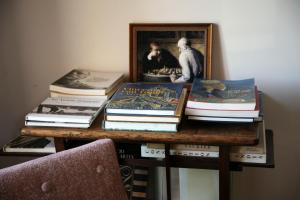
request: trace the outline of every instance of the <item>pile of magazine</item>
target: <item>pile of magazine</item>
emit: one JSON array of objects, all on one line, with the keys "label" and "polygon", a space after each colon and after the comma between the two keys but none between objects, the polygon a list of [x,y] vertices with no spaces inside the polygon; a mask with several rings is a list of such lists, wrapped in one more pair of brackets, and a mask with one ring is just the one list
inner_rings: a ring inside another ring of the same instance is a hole
[{"label": "pile of magazine", "polygon": [[188,117],[188,119],[194,120],[220,122],[249,122],[262,121],[262,116],[263,112],[262,105],[262,94],[258,92],[253,79],[248,79],[236,81],[231,81],[227,80],[223,81],[217,80],[205,80],[195,79],[192,86],[192,89],[188,98],[185,113]]},{"label": "pile of magazine", "polygon": [[105,116],[103,123],[103,128],[107,130],[118,130],[141,131],[153,131],[172,132],[176,132],[179,124],[181,120],[187,93],[186,89],[184,89],[182,84],[162,83],[124,83],[113,96],[106,107]]},{"label": "pile of magazine", "polygon": [[26,115],[25,120],[25,126],[40,126],[63,127],[84,128],[88,128],[104,107],[107,101],[117,89],[123,81],[124,77],[122,73],[112,72],[102,72],[78,69],[74,69],[50,85],[50,91],[51,97],[47,98],[31,112]]}]

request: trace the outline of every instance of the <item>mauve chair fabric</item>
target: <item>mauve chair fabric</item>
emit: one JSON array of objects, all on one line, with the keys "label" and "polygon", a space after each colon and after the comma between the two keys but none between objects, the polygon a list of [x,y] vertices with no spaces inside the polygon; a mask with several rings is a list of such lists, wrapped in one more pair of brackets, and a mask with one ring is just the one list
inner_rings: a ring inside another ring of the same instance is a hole
[{"label": "mauve chair fabric", "polygon": [[0,199],[3,200],[126,200],[127,198],[125,190],[123,186],[116,154],[113,142],[109,139],[102,139],[79,147],[26,162],[21,164],[6,168],[0,170]]}]

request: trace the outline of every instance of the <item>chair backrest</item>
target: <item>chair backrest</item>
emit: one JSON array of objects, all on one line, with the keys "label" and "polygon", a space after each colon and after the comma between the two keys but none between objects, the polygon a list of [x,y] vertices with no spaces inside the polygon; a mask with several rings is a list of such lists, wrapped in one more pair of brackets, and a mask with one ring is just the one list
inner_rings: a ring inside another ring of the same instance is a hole
[{"label": "chair backrest", "polygon": [[29,200],[99,200],[123,200],[127,199],[126,193],[122,182],[115,150],[113,143],[110,139],[102,139],[79,147],[54,154],[33,160],[17,165],[0,170],[0,200],[16,199]]}]

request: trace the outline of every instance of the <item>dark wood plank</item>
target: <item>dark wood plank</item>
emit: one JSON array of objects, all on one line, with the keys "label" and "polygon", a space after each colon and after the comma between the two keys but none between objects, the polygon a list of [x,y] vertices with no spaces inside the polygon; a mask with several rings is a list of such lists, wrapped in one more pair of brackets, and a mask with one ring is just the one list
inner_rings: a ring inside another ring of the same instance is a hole
[{"label": "dark wood plank", "polygon": [[[175,168],[190,168],[205,169],[209,169],[218,170],[219,168],[219,159],[217,158],[207,158],[197,157],[177,156],[170,156],[170,167]],[[159,167],[157,166],[165,167],[166,165],[165,160],[163,159],[143,158],[139,158],[141,159],[122,159],[118,162],[123,165],[132,165],[148,167]],[[234,163],[230,163],[230,170],[233,171],[242,171],[242,167],[240,164]]]},{"label": "dark wood plank", "polygon": [[170,144],[166,144],[165,147],[165,159],[166,175],[166,179],[167,195],[167,200],[171,200],[171,182],[170,161]]},{"label": "dark wood plank", "polygon": [[46,156],[51,154],[53,153],[47,153],[31,152],[3,152],[2,148],[0,151],[0,156],[14,156],[29,157],[39,157]]},{"label": "dark wood plank", "polygon": [[137,132],[129,131],[108,131],[104,130],[100,127],[103,117],[102,113],[89,129],[69,128],[36,127],[26,127],[21,130],[21,135],[45,137],[70,138],[99,139],[97,138],[110,138],[116,141],[129,142],[135,141],[138,142],[173,143],[186,144],[198,144],[217,145],[221,144],[232,145],[255,145],[258,141],[258,125],[255,123],[245,124],[239,123],[237,124],[207,123],[196,121],[183,120],[183,123],[179,126],[179,131],[175,133],[167,132],[149,132],[135,131]]},{"label": "dark wood plank", "polygon": [[220,151],[219,156],[219,199],[222,200],[229,200],[230,198],[230,147],[225,145],[221,145],[219,149]]},{"label": "dark wood plank", "polygon": [[62,138],[54,137],[54,141],[56,150],[56,152],[64,151],[65,150],[64,139],[65,138]]}]

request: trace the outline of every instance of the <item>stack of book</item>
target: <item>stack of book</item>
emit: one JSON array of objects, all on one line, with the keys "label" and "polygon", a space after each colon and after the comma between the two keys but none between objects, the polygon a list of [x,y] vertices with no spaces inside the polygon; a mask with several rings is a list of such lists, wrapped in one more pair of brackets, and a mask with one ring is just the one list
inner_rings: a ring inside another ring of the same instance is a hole
[{"label": "stack of book", "polygon": [[[264,122],[259,123],[259,141],[258,145],[254,146],[235,146],[231,148],[230,153],[230,160],[235,162],[252,163],[267,163],[267,157],[266,140]],[[191,156],[198,157],[215,157],[215,158],[219,157],[219,147],[217,146],[195,145],[181,144],[171,145],[170,155]],[[161,158],[165,158],[165,149],[164,144],[159,144],[150,143],[141,145],[141,157]]]},{"label": "stack of book", "polygon": [[50,97],[59,97],[63,96],[72,97],[90,98],[97,99],[109,99],[123,82],[124,81],[124,77],[123,73],[115,72],[104,72],[88,70],[80,69],[74,69],[50,85]]},{"label": "stack of book", "polygon": [[188,119],[195,120],[207,121],[230,122],[247,122],[262,121],[262,94],[259,93],[254,83],[254,79],[248,79],[236,81],[231,81],[227,80],[223,81],[217,80],[205,80],[195,79],[193,83],[191,91],[186,106],[185,113],[188,117]]},{"label": "stack of book", "polygon": [[109,102],[106,107],[105,112],[105,117],[103,123],[103,128],[107,130],[120,130],[143,131],[157,131],[176,132],[181,119],[184,108],[184,105],[187,93],[186,89],[184,89],[182,84],[163,83],[159,84],[141,83],[127,83],[122,85]]},{"label": "stack of book", "polygon": [[122,73],[114,72],[102,72],[79,69],[74,69],[50,85],[50,91],[51,97],[46,98],[44,101],[31,112],[26,115],[25,120],[25,126],[41,126],[62,127],[85,128],[89,127],[100,112],[105,106],[107,101],[117,89],[123,81],[124,77]]},{"label": "stack of book", "polygon": [[71,97],[50,97],[45,100],[37,107],[31,112],[26,115],[25,120],[25,126],[39,126],[62,127],[85,128],[89,127],[105,105],[106,100],[102,99],[94,99]]}]

